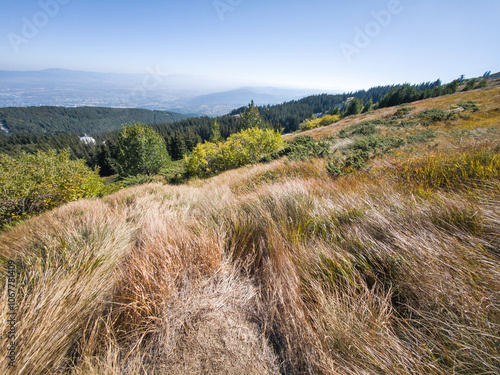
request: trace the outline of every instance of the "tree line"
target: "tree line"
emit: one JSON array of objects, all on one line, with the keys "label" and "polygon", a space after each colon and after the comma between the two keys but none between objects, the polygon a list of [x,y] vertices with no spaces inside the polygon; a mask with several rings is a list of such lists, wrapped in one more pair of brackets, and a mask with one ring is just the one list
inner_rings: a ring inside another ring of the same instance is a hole
[{"label": "tree line", "polygon": [[[254,107],[262,120],[269,128],[284,133],[294,132],[300,129],[303,122],[317,114],[343,117],[383,107],[397,105],[436,96],[450,94],[456,92],[459,84],[458,80],[444,85],[438,80],[415,85],[405,84],[397,85],[379,86],[366,90],[332,95],[328,94],[312,95],[299,100],[288,101],[281,104],[255,107],[252,102],[249,107]],[[69,132],[58,134],[40,134],[24,131],[8,134],[0,131],[0,152],[12,155],[18,155],[24,152],[33,153],[39,150],[56,150],[69,149],[71,158],[76,159],[84,159],[89,167],[99,167],[102,176],[115,174],[116,170],[110,161],[117,158],[116,143],[120,130],[89,132],[96,140],[96,145],[87,145],[80,141],[78,132]],[[213,118],[205,116],[183,119],[173,122],[168,121],[152,124],[146,120],[141,122],[151,124],[152,129],[164,139],[168,153],[173,160],[179,160],[194,150],[197,145],[209,140],[214,120],[218,125],[220,136],[225,139],[246,128],[241,119],[248,107],[240,107],[226,115]],[[89,111],[91,107],[86,107],[82,113]],[[105,110],[96,108],[96,111]]]},{"label": "tree line", "polygon": [[71,108],[51,106],[41,106],[39,107],[14,107],[0,108],[0,122],[13,134],[24,132],[32,134],[89,133],[96,133],[121,129],[122,124],[136,121],[149,124],[173,122],[185,119],[189,116],[173,112],[132,108],[82,107]]}]

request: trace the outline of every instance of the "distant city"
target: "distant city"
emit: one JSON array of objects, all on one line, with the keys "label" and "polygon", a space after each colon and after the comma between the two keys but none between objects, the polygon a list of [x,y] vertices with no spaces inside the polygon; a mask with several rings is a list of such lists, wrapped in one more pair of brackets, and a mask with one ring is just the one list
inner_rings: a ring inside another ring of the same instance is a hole
[{"label": "distant city", "polygon": [[167,77],[157,80],[162,84],[153,84],[139,75],[93,73],[55,69],[23,72],[17,71],[0,71],[0,107],[57,106],[71,107],[90,106],[121,108],[141,108],[155,110],[167,110],[197,116],[201,115],[216,116],[225,114],[236,108],[246,105],[252,100],[259,105],[276,104],[314,94],[321,93],[317,90],[265,87],[223,88],[217,85],[198,81],[192,77]]}]

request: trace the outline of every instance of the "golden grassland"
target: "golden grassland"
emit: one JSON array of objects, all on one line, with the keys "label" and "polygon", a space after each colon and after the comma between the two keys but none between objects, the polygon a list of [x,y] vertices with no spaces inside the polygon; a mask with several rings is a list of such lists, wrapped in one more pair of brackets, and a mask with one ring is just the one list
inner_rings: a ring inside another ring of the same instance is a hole
[{"label": "golden grassland", "polygon": [[[458,128],[469,128],[494,126],[498,126],[498,121],[500,118],[500,78],[492,82],[487,90],[475,90],[423,100],[400,106],[414,107],[416,112],[431,108],[436,108],[445,110],[449,110],[461,102],[468,101],[474,101],[479,103],[482,107],[480,112],[469,119],[460,121],[454,125]],[[330,125],[306,131],[299,134],[302,135],[309,135],[318,139],[322,137],[337,134],[341,129],[351,125],[391,115],[395,113],[395,107],[390,107],[355,116],[350,116],[340,121]],[[284,135],[284,140],[290,140],[297,136],[298,133]]]},{"label": "golden grassland", "polygon": [[[449,122],[445,121],[431,125],[437,136],[430,141],[412,144],[373,159],[365,169],[345,177],[331,179],[324,160],[292,161],[284,159],[229,171],[208,180],[194,180],[182,186],[151,184],[125,189],[101,199],[74,202],[31,219],[0,234],[0,254],[4,267],[10,259],[17,263],[16,366],[8,367],[8,357],[0,356],[0,372],[7,374],[372,374],[497,374],[500,367],[500,124],[498,112],[500,88],[494,88],[410,104],[418,109],[449,108],[462,100],[475,100],[481,110]],[[4,276],[0,322],[1,332],[8,332],[7,282]],[[335,132],[367,116],[362,116],[308,132]],[[414,134],[419,128],[399,129],[383,129],[388,135]],[[390,108],[369,116],[386,116],[396,111]]]}]

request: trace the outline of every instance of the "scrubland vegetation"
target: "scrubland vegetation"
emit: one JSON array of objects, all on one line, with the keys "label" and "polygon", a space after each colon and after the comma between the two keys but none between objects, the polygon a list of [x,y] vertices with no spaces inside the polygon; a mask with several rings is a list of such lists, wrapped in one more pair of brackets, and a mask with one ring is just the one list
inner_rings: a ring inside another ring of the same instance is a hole
[{"label": "scrubland vegetation", "polygon": [[264,130],[257,127],[253,127],[242,131],[232,135],[224,142],[207,142],[196,146],[191,155],[186,156],[185,163],[186,172],[194,176],[200,176],[204,177],[219,173],[223,171],[235,168],[256,162],[266,155],[280,150],[285,145],[280,134],[270,129]]},{"label": "scrubland vegetation", "polygon": [[54,151],[40,152],[34,155],[25,154],[19,157],[10,157],[0,153],[0,228],[11,222],[20,220],[68,202],[83,198],[101,196],[107,191],[97,171],[93,171],[88,168],[83,160],[70,160],[68,152],[58,152]]},{"label": "scrubland vegetation", "polygon": [[[494,88],[437,98],[350,118],[294,136],[284,147],[254,153],[253,161],[263,161],[206,179],[193,179],[181,185],[150,184],[124,189],[103,198],[70,203],[24,222],[0,234],[1,261],[15,260],[17,269],[16,366],[8,367],[8,358],[0,357],[0,372],[14,374],[314,374],[497,374],[500,367],[500,109],[500,88]],[[7,332],[8,304],[1,304],[0,330]],[[5,280],[1,300],[8,300]],[[249,132],[267,133],[264,129],[250,128]]]},{"label": "scrubland vegetation", "polygon": [[329,125],[336,122],[340,120],[340,116],[338,115],[326,115],[320,118],[316,118],[306,119],[300,126],[300,131],[310,130],[319,127]]}]

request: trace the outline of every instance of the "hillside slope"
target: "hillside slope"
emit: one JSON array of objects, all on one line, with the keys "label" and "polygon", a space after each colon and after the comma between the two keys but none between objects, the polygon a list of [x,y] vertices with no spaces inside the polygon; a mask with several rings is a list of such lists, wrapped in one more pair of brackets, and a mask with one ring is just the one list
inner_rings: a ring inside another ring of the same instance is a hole
[{"label": "hillside slope", "polygon": [[[482,104],[487,105],[489,109],[495,110],[499,106],[500,98],[500,78],[492,82],[488,90],[477,90],[465,92],[460,92],[456,94],[427,99],[406,104],[399,107],[411,107],[415,108],[416,112],[431,108],[435,108],[449,110],[451,104],[473,100],[471,101],[479,100]],[[308,135],[318,139],[322,137],[337,134],[341,129],[351,125],[357,124],[368,121],[391,115],[395,112],[394,107],[388,107],[367,113],[348,117],[334,124],[327,126],[306,131],[299,134],[302,135]],[[296,137],[297,133],[293,134],[284,134],[284,140],[290,140]]]},{"label": "hillside slope", "polygon": [[47,106],[43,107],[16,107],[0,108],[0,121],[3,130],[13,134],[24,132],[32,134],[75,133],[96,133],[121,129],[123,124],[134,122],[139,122],[149,124],[168,123],[189,118],[188,116],[173,112],[161,111],[154,111],[143,109],[127,109],[96,107],[81,107],[71,108]]},{"label": "hillside slope", "polygon": [[[15,267],[16,308],[15,355],[14,367],[8,367],[9,357],[0,356],[0,372],[9,374],[233,374],[497,374],[500,367],[500,89],[495,87],[406,105],[411,109],[389,108],[306,133],[317,137],[327,133],[333,155],[329,158],[283,159],[230,171],[207,180],[195,180],[180,186],[153,184],[123,190],[102,199],[75,202],[29,220],[0,235],[0,255],[4,268]],[[9,329],[9,287],[3,271],[0,329],[6,334]],[[340,158],[346,163],[337,175],[326,167]],[[348,157],[367,156],[356,168]]]}]

